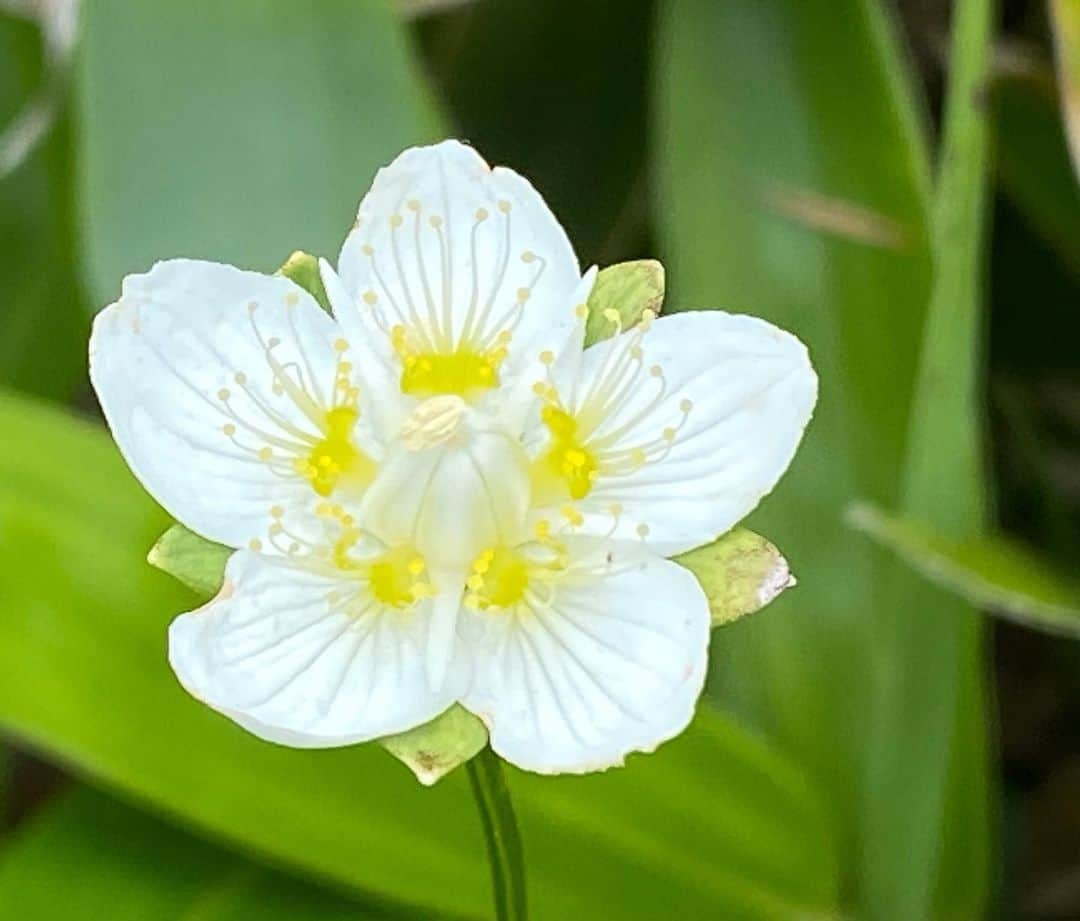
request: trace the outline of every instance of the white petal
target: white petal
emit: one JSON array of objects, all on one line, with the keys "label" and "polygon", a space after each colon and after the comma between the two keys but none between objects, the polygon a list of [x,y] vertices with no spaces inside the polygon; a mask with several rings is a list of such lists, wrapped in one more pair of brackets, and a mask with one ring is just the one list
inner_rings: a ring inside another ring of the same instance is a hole
[{"label": "white petal", "polygon": [[[691,719],[705,678],[710,616],[703,592],[689,571],[631,545],[607,545],[600,553],[612,555],[609,574],[583,576],[559,585],[549,607],[530,610],[462,610],[462,634],[472,646],[477,673],[463,704],[489,725],[493,750],[521,768],[544,773],[582,773],[621,764],[629,752],[650,751],[682,731]],[[581,541],[571,541],[570,550],[577,554]]]},{"label": "white petal", "polygon": [[[270,277],[214,263],[175,260],[156,264],[149,273],[125,278],[122,297],[98,315],[91,340],[91,376],[112,432],[129,465],[151,494],[176,518],[207,537],[236,547],[267,534],[271,506],[280,506],[291,529],[302,529],[312,507],[319,499],[310,482],[294,470],[295,458],[308,454],[322,436],[316,418],[333,406],[338,359],[352,360],[350,353],[334,351],[341,332],[308,294],[284,277]],[[353,433],[362,450],[378,451],[362,422]],[[275,393],[275,364],[285,368],[289,386]],[[351,375],[358,385],[355,363]]]},{"label": "white petal", "polygon": [[[423,333],[440,352],[451,351],[462,342],[492,341],[502,329],[514,330],[507,357],[499,372],[502,382],[521,375],[543,349],[561,351],[578,326],[573,295],[582,275],[566,234],[535,189],[523,178],[507,168],[492,168],[471,148],[452,139],[433,146],[408,149],[377,174],[371,188],[360,205],[357,223],[342,248],[337,269],[358,310],[378,319],[387,356],[392,351],[384,331],[398,324]],[[335,311],[346,329],[364,327],[364,320],[347,318],[335,302]]]},{"label": "white petal", "polygon": [[[645,524],[650,548],[666,557],[712,541],[747,515],[768,494],[791,462],[816,402],[817,379],[804,346],[793,336],[757,318],[709,311],[682,313],[656,320],[641,340],[643,355],[637,382],[603,431],[627,425],[612,447],[625,452],[640,444],[661,439],[666,427],[678,429],[668,451],[638,469],[619,475],[605,475],[602,464],[590,493],[577,505],[587,518],[583,533],[610,533],[612,505],[623,507],[616,536],[630,538]],[[635,333],[627,333],[586,350],[577,387],[577,399],[600,382],[607,357]],[[655,364],[663,369],[666,396],[652,404],[661,383],[648,372]],[[683,405],[692,405],[683,423]]]},{"label": "white petal", "polygon": [[374,604],[363,611],[346,609],[339,601],[349,589],[348,583],[280,559],[238,550],[227,563],[225,587],[216,599],[201,609],[178,617],[169,628],[169,658],[177,677],[190,693],[264,739],[297,747],[331,747],[363,741],[406,730],[433,718],[453,703],[466,680],[458,658],[438,691],[431,690],[425,674],[425,646],[429,629],[430,606],[423,603],[408,611]]}]

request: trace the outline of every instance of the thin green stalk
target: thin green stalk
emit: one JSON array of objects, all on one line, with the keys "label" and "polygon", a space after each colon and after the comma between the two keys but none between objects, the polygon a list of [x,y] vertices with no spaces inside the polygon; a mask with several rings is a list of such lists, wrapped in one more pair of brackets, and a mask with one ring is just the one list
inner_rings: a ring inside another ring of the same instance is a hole
[{"label": "thin green stalk", "polygon": [[486,838],[491,868],[497,921],[527,921],[526,885],[522,844],[508,788],[506,784],[500,759],[489,747],[485,747],[479,754],[468,762],[467,769]]},{"label": "thin green stalk", "polygon": [[[905,606],[881,623],[881,641],[907,654],[878,675],[876,735],[872,736],[864,837],[866,875],[862,912],[867,918],[913,921],[930,917],[981,917],[984,913],[988,875],[989,825],[981,626],[969,605],[928,585],[906,589]],[[956,0],[953,9],[948,88],[932,225],[934,274],[908,441],[901,511],[957,539],[981,533],[985,513],[985,483],[982,459],[980,337],[989,153],[985,91],[994,21],[994,0]]]}]

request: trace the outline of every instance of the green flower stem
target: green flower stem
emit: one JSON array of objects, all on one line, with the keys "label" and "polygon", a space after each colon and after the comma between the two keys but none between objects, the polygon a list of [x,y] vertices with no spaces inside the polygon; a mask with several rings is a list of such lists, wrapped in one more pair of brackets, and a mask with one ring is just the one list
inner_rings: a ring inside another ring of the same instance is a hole
[{"label": "green flower stem", "polygon": [[506,784],[500,759],[489,747],[485,747],[479,754],[468,762],[467,769],[486,838],[491,868],[497,921],[527,921],[526,886],[522,843],[508,788]]}]

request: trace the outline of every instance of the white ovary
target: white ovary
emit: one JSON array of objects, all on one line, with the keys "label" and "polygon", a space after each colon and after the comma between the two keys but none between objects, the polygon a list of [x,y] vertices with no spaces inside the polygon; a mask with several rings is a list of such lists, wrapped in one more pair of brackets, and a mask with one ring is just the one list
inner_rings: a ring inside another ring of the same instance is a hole
[{"label": "white ovary", "polygon": [[[533,375],[538,351],[580,346],[583,327],[576,311],[587,298],[595,272],[583,277],[566,234],[534,188],[523,177],[503,167],[492,168],[471,148],[453,140],[407,151],[379,172],[360,206],[356,224],[340,251],[337,279],[327,265],[323,268],[336,316],[351,337],[373,343],[373,355],[406,397],[416,400],[453,393],[479,406],[516,391],[514,385]],[[509,399],[511,409],[522,401]]]}]

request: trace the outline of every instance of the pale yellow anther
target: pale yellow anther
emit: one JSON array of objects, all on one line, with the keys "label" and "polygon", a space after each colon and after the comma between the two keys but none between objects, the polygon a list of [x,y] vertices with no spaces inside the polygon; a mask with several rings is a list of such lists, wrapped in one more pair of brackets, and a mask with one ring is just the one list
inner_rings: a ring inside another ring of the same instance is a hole
[{"label": "pale yellow anther", "polygon": [[234,379],[237,384],[243,386],[246,382],[246,375],[242,372],[235,372]]},{"label": "pale yellow anther", "polygon": [[642,523],[637,525],[636,532],[639,537],[643,539],[648,536],[650,530],[648,524]]},{"label": "pale yellow anther", "polygon": [[373,256],[374,252],[373,247],[369,244],[364,244],[361,249],[362,253],[366,256]]},{"label": "pale yellow anther", "polygon": [[261,550],[263,546],[262,542],[259,538],[254,538],[249,541],[248,545],[250,550],[257,552]]},{"label": "pale yellow anther", "polygon": [[368,290],[362,295],[364,302],[370,306],[375,304],[378,299],[377,295],[373,290]]},{"label": "pale yellow anther", "polygon": [[403,222],[403,218],[398,214],[392,214],[389,219],[389,223],[390,227],[396,229],[402,226]]},{"label": "pale yellow anther", "polygon": [[618,324],[620,317],[618,312],[613,308],[606,308],[603,312],[603,317],[609,322],[613,324]]},{"label": "pale yellow anther", "polygon": [[526,263],[530,263],[535,261],[536,257],[533,251],[528,251],[523,252],[521,256],[521,260]]},{"label": "pale yellow anther", "polygon": [[523,287],[518,289],[517,294],[517,299],[523,302],[527,300],[530,296],[530,292],[529,288]]},{"label": "pale yellow anther", "polygon": [[258,306],[256,301],[249,301],[247,306],[249,313],[254,313]]},{"label": "pale yellow anther", "polygon": [[226,436],[231,437],[236,434],[236,426],[231,423],[227,423],[223,425],[222,430]]},{"label": "pale yellow anther", "polygon": [[539,358],[540,362],[549,366],[555,362],[555,356],[553,352],[549,350],[545,350],[539,354]]},{"label": "pale yellow anther", "polygon": [[429,218],[429,222],[432,227],[437,229],[441,227],[443,222],[442,218],[437,215],[433,215]]},{"label": "pale yellow anther", "polygon": [[413,199],[408,201],[407,208],[411,211],[415,212],[419,211],[421,206],[418,200]]},{"label": "pale yellow anther", "polygon": [[257,454],[260,461],[266,462],[272,459],[273,455],[272,448],[265,446],[260,448]]},{"label": "pale yellow anther", "polygon": [[290,292],[286,294],[284,300],[287,307],[294,307],[299,302],[300,298],[296,292]]},{"label": "pale yellow anther", "polygon": [[318,517],[327,518],[332,516],[332,507],[330,503],[322,502],[316,506],[316,513]]},{"label": "pale yellow anther", "polygon": [[684,414],[688,413],[692,410],[693,404],[691,400],[685,398],[680,401],[680,409]]},{"label": "pale yellow anther", "polygon": [[538,539],[544,540],[550,536],[550,521],[546,519],[542,519],[536,523],[534,530]]},{"label": "pale yellow anther", "polygon": [[659,365],[653,365],[649,370],[650,375],[656,378],[659,378],[663,376],[663,368]]},{"label": "pale yellow anther", "polygon": [[482,222],[486,220],[489,216],[489,212],[485,208],[481,207],[476,210],[475,217],[477,221]]},{"label": "pale yellow anther", "polygon": [[270,516],[276,519],[281,518],[284,514],[284,509],[279,505],[275,505],[270,508]]},{"label": "pale yellow anther", "polygon": [[269,531],[270,536],[277,536],[281,534],[284,530],[283,526],[279,523],[276,522],[270,526]]},{"label": "pale yellow anther", "polygon": [[574,311],[577,318],[581,319],[585,319],[588,315],[588,309],[587,304],[578,304]]},{"label": "pale yellow anther", "polygon": [[503,199],[498,201],[497,206],[501,213],[506,214],[510,212],[511,208],[511,203],[507,200]]},{"label": "pale yellow anther", "polygon": [[671,427],[666,427],[663,431],[662,435],[665,441],[671,442],[675,440],[676,434],[676,430]]},{"label": "pale yellow anther", "polygon": [[348,345],[347,341],[343,338],[337,338],[334,343],[334,349],[339,352],[343,352],[348,349]]},{"label": "pale yellow anther", "polygon": [[226,388],[222,388],[218,390],[217,395],[220,400],[225,401],[230,398],[230,391]]}]

